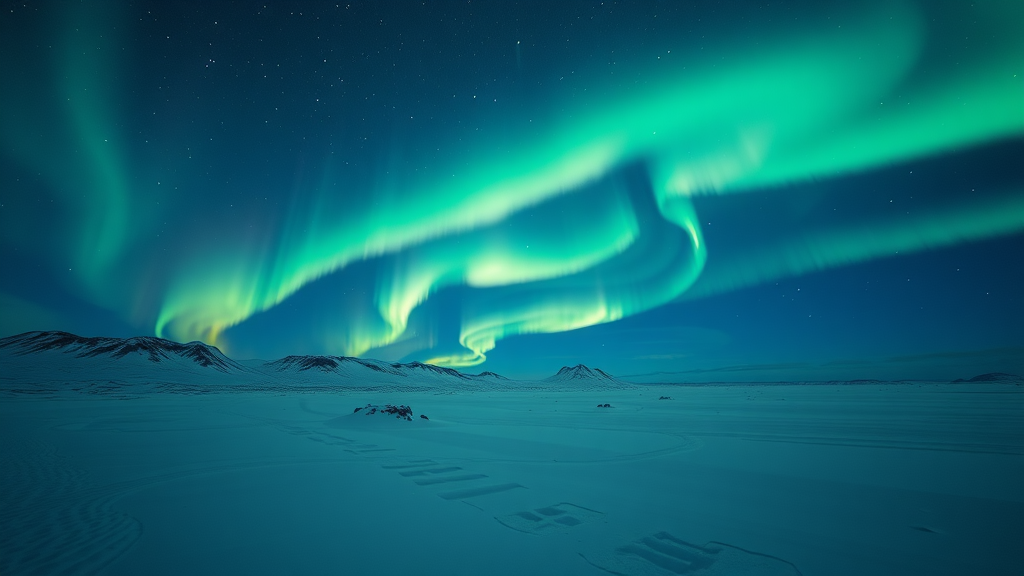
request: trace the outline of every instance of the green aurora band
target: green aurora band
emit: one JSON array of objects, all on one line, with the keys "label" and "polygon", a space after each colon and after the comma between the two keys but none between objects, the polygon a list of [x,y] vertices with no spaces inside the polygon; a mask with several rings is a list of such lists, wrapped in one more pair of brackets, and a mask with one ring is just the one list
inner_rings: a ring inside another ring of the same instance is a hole
[{"label": "green aurora band", "polygon": [[[9,82],[0,92],[0,141],[11,156],[45,178],[74,216],[70,254],[62,254],[60,260],[69,262],[87,297],[103,306],[116,308],[121,301],[110,282],[136,227],[129,226],[129,213],[134,212],[135,225],[141,227],[147,220],[139,209],[131,205],[131,193],[122,137],[115,111],[121,82],[118,73],[120,63],[116,57],[119,38],[102,32],[122,20],[114,5],[100,3],[94,6],[70,5],[62,15],[65,19],[60,28],[67,32],[55,38],[52,48],[55,72],[53,85],[22,87],[21,82]],[[32,78],[32,62],[11,58],[1,62],[6,76]],[[4,46],[3,54],[18,54],[17,47]],[[46,106],[39,106],[39,100],[49,96]]]},{"label": "green aurora band", "polygon": [[[225,330],[281,303],[308,284],[359,261],[388,256],[395,264],[377,279],[372,310],[339,319],[329,347],[356,356],[408,338],[410,314],[438,291],[454,285],[471,287],[462,308],[460,350],[428,358],[439,365],[466,366],[481,363],[501,339],[512,335],[566,331],[620,319],[681,298],[695,298],[778,278],[904,252],[933,248],[1024,230],[1024,189],[939,209],[896,223],[865,221],[830,231],[796,232],[788,241],[760,246],[703,274],[716,250],[705,246],[693,197],[771,189],[822,178],[836,178],[1024,134],[1024,36],[1016,29],[1024,19],[1024,3],[1002,2],[969,8],[992,41],[952,54],[950,28],[927,19],[913,5],[894,3],[863,12],[838,29],[792,36],[680,77],[664,77],[631,94],[612,91],[589,97],[572,116],[532,133],[529,140],[468,147],[392,184],[390,189],[363,191],[382,199],[356,214],[340,215],[330,199],[311,194],[310,204],[294,204],[279,235],[267,245],[226,242],[176,263],[162,292],[154,326],[156,335],[217,343]],[[100,294],[133,230],[127,219],[131,195],[116,142],[109,99],[98,95],[114,64],[67,49],[60,88],[68,97],[65,147],[75,147],[77,164],[57,173],[61,189],[77,177],[98,194],[80,220],[74,257],[90,294]],[[48,150],[24,136],[33,131],[4,114],[3,141],[25,165],[43,167]]]}]

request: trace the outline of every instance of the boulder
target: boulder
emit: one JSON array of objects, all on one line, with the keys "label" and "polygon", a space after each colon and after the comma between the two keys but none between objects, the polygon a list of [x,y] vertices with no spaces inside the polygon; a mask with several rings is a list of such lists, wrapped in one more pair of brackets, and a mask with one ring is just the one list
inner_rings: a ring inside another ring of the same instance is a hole
[{"label": "boulder", "polygon": [[364,407],[359,407],[354,410],[354,414],[361,411],[367,416],[376,414],[387,415],[394,415],[396,418],[411,421],[413,413],[410,407],[405,405],[395,405],[387,404],[383,406],[368,404]]}]

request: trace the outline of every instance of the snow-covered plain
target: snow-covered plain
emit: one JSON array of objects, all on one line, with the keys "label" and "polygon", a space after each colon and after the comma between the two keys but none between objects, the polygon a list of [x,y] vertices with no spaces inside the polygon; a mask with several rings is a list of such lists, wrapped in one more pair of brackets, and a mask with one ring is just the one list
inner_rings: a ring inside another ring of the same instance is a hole
[{"label": "snow-covered plain", "polygon": [[[304,370],[270,372],[263,363],[231,363],[226,371],[181,360],[181,349],[158,363],[137,348],[114,360],[109,352],[79,356],[97,343],[27,349],[5,342],[0,358],[0,574],[516,574],[734,575],[1023,574],[1024,560],[1024,387],[1015,382],[770,385],[648,386],[569,374],[546,382],[513,382],[491,376],[462,378],[415,367],[348,376],[322,369],[323,360]],[[413,421],[353,409],[387,403],[412,407]]]}]

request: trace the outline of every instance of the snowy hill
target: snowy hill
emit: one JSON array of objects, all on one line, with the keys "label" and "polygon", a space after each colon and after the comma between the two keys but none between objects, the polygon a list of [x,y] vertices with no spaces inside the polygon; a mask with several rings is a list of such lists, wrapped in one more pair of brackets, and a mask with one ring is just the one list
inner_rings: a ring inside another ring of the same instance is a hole
[{"label": "snowy hill", "polygon": [[490,371],[485,371],[472,377],[479,379],[487,379],[503,381],[508,381],[509,379],[505,377]]},{"label": "snowy hill", "polygon": [[183,344],[156,337],[111,338],[105,337],[83,337],[64,332],[40,332],[36,331],[0,339],[0,352],[5,356],[5,363],[27,364],[65,365],[74,358],[81,367],[138,367],[155,364],[193,370],[213,370],[224,374],[245,373],[247,369],[228,358],[215,347],[199,342],[192,342]]},{"label": "snowy hill", "polygon": [[335,356],[289,356],[278,360],[264,363],[261,367],[264,371],[283,373],[299,373],[309,371],[331,374],[351,375],[364,370],[368,370],[395,375],[399,375],[398,371],[385,363],[349,357]]},{"label": "snowy hill", "polygon": [[460,373],[456,370],[418,362],[404,363],[390,363],[377,360],[338,356],[289,356],[282,359],[265,363],[257,369],[265,375],[294,382],[315,382],[324,383],[341,379],[368,382],[400,384],[442,384],[463,386],[474,382],[477,378]]}]

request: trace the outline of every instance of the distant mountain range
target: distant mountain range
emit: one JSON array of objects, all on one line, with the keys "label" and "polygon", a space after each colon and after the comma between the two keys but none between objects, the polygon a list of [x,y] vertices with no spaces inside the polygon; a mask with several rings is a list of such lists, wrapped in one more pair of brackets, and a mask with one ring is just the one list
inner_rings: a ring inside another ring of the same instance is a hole
[{"label": "distant mountain range", "polygon": [[[272,361],[236,361],[229,358],[217,348],[200,342],[180,343],[156,337],[111,338],[107,337],[84,337],[64,332],[40,332],[36,331],[0,339],[0,359],[4,368],[0,380],[83,382],[136,383],[198,386],[217,385],[276,387],[310,386],[328,388],[448,387],[466,389],[523,384],[492,372],[483,372],[477,375],[465,374],[457,370],[419,362],[401,363],[341,356],[290,356]],[[534,386],[568,385],[585,388],[595,385],[623,385],[603,371],[579,365],[562,368],[556,375],[539,382],[532,382]]]},{"label": "distant mountain range", "polygon": [[1024,380],[1022,377],[1017,375],[1004,373],[987,373],[967,379],[957,379],[953,381],[958,383],[965,382],[971,383],[980,382],[1001,382],[1018,383]]},{"label": "distant mountain range", "polygon": [[352,376],[358,375],[362,371],[369,370],[382,374],[389,374],[397,376],[410,376],[418,373],[467,380],[475,378],[464,374],[456,370],[418,362],[406,363],[389,363],[376,360],[339,356],[290,356],[263,364],[264,368],[282,373],[291,372],[318,371],[324,373]]},{"label": "distant mountain range", "polygon": [[[111,390],[136,391],[152,388],[199,393],[236,389],[310,390],[466,390],[543,389],[598,390],[632,387],[636,384],[619,380],[602,370],[581,365],[562,367],[556,374],[539,381],[513,380],[489,371],[474,375],[420,362],[400,363],[341,356],[290,356],[272,361],[231,359],[215,347],[200,342],[180,343],[156,337],[111,338],[105,337],[84,337],[64,332],[29,332],[0,339],[0,390],[27,394],[72,390],[107,393]],[[1024,384],[1024,379],[1014,374],[989,373],[953,382]]]}]

